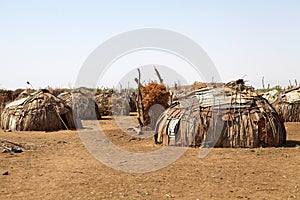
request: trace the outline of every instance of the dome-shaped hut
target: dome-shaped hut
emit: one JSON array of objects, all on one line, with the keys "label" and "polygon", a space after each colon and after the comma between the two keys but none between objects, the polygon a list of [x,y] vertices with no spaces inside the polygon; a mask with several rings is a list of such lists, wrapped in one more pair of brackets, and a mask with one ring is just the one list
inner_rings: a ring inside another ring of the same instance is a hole
[{"label": "dome-shaped hut", "polygon": [[281,92],[274,90],[269,91],[263,94],[263,97],[267,99],[272,105],[275,109],[284,122],[300,122],[300,87],[294,87],[296,88],[289,89],[285,91]]},{"label": "dome-shaped hut", "polygon": [[101,116],[111,116],[112,114],[112,98],[113,90],[100,90],[96,96],[95,95],[95,100],[99,108],[99,113],[100,111]]},{"label": "dome-shaped hut", "polygon": [[102,90],[98,91],[98,93],[95,97],[95,101],[97,102],[99,109],[100,112],[102,116],[113,116],[111,115],[119,116],[117,115],[129,116],[130,112],[134,112],[136,108],[135,109],[135,104],[132,100],[131,96],[129,95],[131,90],[127,90],[115,91],[111,89],[104,89],[106,90]]},{"label": "dome-shaped hut", "polygon": [[92,92],[84,89],[76,89],[78,90],[74,90],[71,92],[67,92],[59,94],[58,97],[64,100],[67,104],[67,105],[71,107],[74,115],[76,119],[89,120],[96,119],[100,119],[101,115],[99,111],[97,103],[94,101]]},{"label": "dome-shaped hut", "polygon": [[154,138],[156,143],[162,143],[165,145],[198,146],[233,147],[249,147],[272,146],[281,146],[285,144],[286,138],[286,133],[283,122],[268,101],[255,93],[252,87],[246,87],[243,80],[239,80],[228,83],[222,87],[210,88],[201,89],[181,98],[170,106],[161,116],[156,125]]},{"label": "dome-shaped hut", "polygon": [[1,128],[5,130],[32,131],[54,131],[64,129],[76,129],[71,109],[64,101],[50,93],[48,90],[40,90],[24,98],[18,100],[6,105],[3,112],[1,116]]}]

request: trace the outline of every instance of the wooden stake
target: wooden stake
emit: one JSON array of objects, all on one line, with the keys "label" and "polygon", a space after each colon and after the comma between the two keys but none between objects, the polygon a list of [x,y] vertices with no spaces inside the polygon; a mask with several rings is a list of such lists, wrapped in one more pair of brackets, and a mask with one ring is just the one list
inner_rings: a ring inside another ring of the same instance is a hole
[{"label": "wooden stake", "polygon": [[155,66],[154,69],[156,73],[156,74],[158,77],[161,84],[163,83],[163,79],[161,77],[159,72]]},{"label": "wooden stake", "polygon": [[262,78],[262,84],[264,90],[265,88],[264,79],[264,75]]},{"label": "wooden stake", "polygon": [[138,115],[137,117],[140,127],[143,127],[144,117],[143,119],[144,113],[144,108],[142,102],[142,98],[141,89],[140,89],[142,85],[141,84],[140,79],[141,81],[141,75],[139,67],[137,70],[138,72],[138,80],[137,78],[138,88],[137,103]]},{"label": "wooden stake", "polygon": [[21,144],[10,141],[6,139],[0,138],[0,141],[9,143],[20,147],[23,147]]}]

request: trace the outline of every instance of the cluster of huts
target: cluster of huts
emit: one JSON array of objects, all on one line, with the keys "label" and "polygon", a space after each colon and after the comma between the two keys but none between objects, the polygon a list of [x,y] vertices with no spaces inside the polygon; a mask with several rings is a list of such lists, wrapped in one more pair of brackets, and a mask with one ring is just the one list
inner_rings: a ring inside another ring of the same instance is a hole
[{"label": "cluster of huts", "polygon": [[99,119],[103,116],[115,114],[129,115],[130,109],[130,98],[124,97],[121,95],[117,95],[111,90],[99,91],[98,90],[95,97],[93,91],[83,88],[73,90],[56,90],[42,89],[37,91],[31,90],[25,90],[14,96],[11,95],[11,91],[4,91],[0,94],[1,108],[0,106],[1,116],[1,128],[7,131],[12,131],[16,130],[21,131],[53,131],[65,129],[72,129],[81,128],[81,120],[88,120]]},{"label": "cluster of huts", "polygon": [[162,83],[152,82],[145,86],[138,84],[138,90],[124,90],[119,92],[112,90],[97,90],[96,94],[88,89],[80,88],[72,91],[68,90],[53,91],[49,90],[27,91],[20,91],[12,98],[16,101],[8,102],[12,99],[0,93],[1,106],[1,128],[5,130],[44,131],[54,131],[64,129],[75,129],[81,127],[81,120],[101,119],[101,116],[110,115],[128,115],[132,112],[137,112],[137,119],[140,127],[150,127],[154,132],[154,140],[156,144],[183,146],[249,147],[274,146],[284,146],[286,141],[286,131],[283,122],[300,121],[300,86],[283,92],[271,91],[260,95],[251,87],[247,86],[242,79],[224,84],[220,83],[196,83],[187,89],[183,87],[170,89]]}]

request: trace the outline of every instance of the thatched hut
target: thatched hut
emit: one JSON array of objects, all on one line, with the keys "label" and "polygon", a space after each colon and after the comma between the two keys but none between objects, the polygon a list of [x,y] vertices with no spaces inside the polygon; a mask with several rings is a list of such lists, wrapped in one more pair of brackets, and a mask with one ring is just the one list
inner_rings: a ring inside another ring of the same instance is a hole
[{"label": "thatched hut", "polygon": [[[6,105],[11,102],[19,98],[17,97],[20,96],[20,92],[21,94],[23,90],[22,89],[18,89],[14,91],[10,90],[4,90],[0,89],[0,114],[2,113]],[[1,122],[1,117],[0,119],[0,124]]]},{"label": "thatched hut", "polygon": [[265,98],[269,101],[276,110],[281,118],[286,122],[300,122],[300,87],[296,87],[285,91],[284,92],[280,92],[276,90],[274,90],[264,93],[263,96]]},{"label": "thatched hut", "polygon": [[78,119],[87,120],[96,119],[100,119],[101,117],[97,103],[94,101],[92,92],[86,90],[80,89],[76,90],[71,91],[73,92],[65,92],[58,95],[58,97],[62,99],[66,102],[69,107],[71,107],[75,118]]},{"label": "thatched hut", "polygon": [[3,112],[1,116],[1,128],[5,130],[32,131],[54,131],[64,129],[76,129],[71,109],[64,101],[50,93],[48,90],[40,90],[31,94],[27,97],[18,100],[6,105]]},{"label": "thatched hut", "polygon": [[129,116],[130,114],[130,100],[129,96],[125,93],[121,93],[119,94],[113,94],[111,98],[111,106],[112,114],[118,116],[120,115],[125,116]]},{"label": "thatched hut", "polygon": [[130,112],[134,112],[136,108],[134,103],[132,97],[133,92],[130,89],[126,90],[121,90],[120,92],[109,89],[111,90],[106,90],[98,91],[98,93],[95,97],[95,101],[97,102],[100,112],[102,116],[107,116],[118,115],[129,116]]},{"label": "thatched hut", "polygon": [[249,147],[272,146],[281,146],[285,144],[286,138],[286,133],[283,122],[268,101],[255,93],[252,87],[246,87],[243,80],[239,80],[228,83],[222,87],[210,88],[201,89],[181,98],[170,106],[161,116],[156,125],[154,138],[156,143],[162,143],[166,145],[191,146],[195,147],[200,146],[231,147]]},{"label": "thatched hut", "polygon": [[101,116],[111,116],[112,114],[112,98],[113,90],[100,90],[102,91],[98,91],[95,97],[95,100],[98,106]]},{"label": "thatched hut", "polygon": [[279,114],[280,114],[285,122],[300,122],[300,87],[298,87],[290,90],[288,90],[282,93],[278,99],[274,104],[274,106]]}]

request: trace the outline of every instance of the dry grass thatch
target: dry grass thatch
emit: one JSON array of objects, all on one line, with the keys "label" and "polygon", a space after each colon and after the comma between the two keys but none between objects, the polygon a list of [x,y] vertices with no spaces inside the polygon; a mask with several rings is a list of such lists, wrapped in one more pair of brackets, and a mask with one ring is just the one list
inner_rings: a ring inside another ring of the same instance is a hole
[{"label": "dry grass thatch", "polygon": [[[154,128],[156,120],[159,116],[164,110],[166,108],[170,105],[168,105],[170,94],[165,85],[161,83],[152,82],[145,86],[141,86],[140,91],[141,89],[141,98],[142,99],[137,102],[137,107],[139,107],[138,111],[140,112],[139,115],[141,119],[143,126],[147,126],[149,125]],[[155,105],[159,105],[161,106],[157,106],[153,109],[150,108]]]},{"label": "dry grass thatch", "polygon": [[206,145],[220,147],[249,147],[272,146],[281,146],[285,144],[286,137],[286,133],[283,122],[268,101],[255,93],[253,88],[245,86],[243,80],[240,80],[227,83],[223,88],[207,88],[196,91],[186,96],[175,103],[162,114],[157,124],[155,131],[155,142],[167,145],[194,146]]},{"label": "dry grass thatch", "polygon": [[[71,109],[64,101],[50,93],[48,90],[40,90],[25,98],[15,101],[7,105],[6,106],[1,116],[1,128],[5,130],[32,131],[52,131],[64,129],[76,129]],[[81,124],[76,124],[79,126]]]},{"label": "dry grass thatch", "polygon": [[81,89],[76,89],[78,90],[74,90],[71,92],[65,92],[58,95],[58,97],[62,99],[66,102],[68,106],[72,108],[73,114],[76,119],[90,120],[95,119],[100,119],[101,117],[97,103],[94,101],[93,97],[93,93],[87,90]]}]

